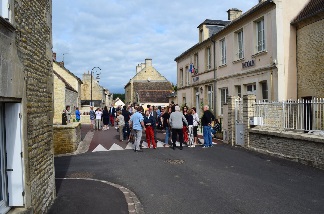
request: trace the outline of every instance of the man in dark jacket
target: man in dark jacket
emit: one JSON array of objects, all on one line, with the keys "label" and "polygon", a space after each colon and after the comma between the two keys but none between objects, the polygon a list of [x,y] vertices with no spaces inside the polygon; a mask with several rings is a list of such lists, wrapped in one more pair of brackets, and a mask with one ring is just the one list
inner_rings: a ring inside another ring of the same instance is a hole
[{"label": "man in dark jacket", "polygon": [[129,126],[129,122],[131,114],[130,112],[126,110],[126,106],[123,106],[122,114],[124,117],[125,125],[123,129],[123,136],[124,140],[128,139],[130,132]]},{"label": "man in dark jacket", "polygon": [[116,115],[116,109],[114,108],[114,104],[111,104],[111,106],[109,110],[109,116],[111,125],[114,126],[114,123]]},{"label": "man in dark jacket", "polygon": [[203,109],[204,110],[204,114],[203,114],[201,122],[202,122],[203,130],[204,143],[203,148],[205,148],[212,147],[212,143],[211,126],[211,122],[215,120],[215,118],[213,114],[209,111],[209,106],[207,105],[205,105]]}]

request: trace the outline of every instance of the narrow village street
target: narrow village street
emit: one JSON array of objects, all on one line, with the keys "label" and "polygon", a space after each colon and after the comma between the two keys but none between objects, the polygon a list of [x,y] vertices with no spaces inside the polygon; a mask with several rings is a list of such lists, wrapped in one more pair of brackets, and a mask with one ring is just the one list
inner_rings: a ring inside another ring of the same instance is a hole
[{"label": "narrow village street", "polygon": [[[248,214],[271,213],[323,213],[324,207],[324,172],[314,168],[297,163],[252,152],[239,147],[231,147],[220,142],[212,148],[204,149],[200,147],[179,149],[173,150],[169,148],[146,149],[138,154],[127,148],[127,142],[118,142],[116,130],[111,128],[107,131],[95,131],[88,152],[79,155],[56,157],[55,162],[57,194],[57,198],[49,213],[127,213],[127,206],[129,212],[154,214],[153,213],[244,213]],[[128,189],[139,202],[136,211],[133,205],[117,186],[119,185]],[[82,124],[82,138],[84,139],[89,130],[89,126]],[[157,139],[163,140],[163,133],[159,131]],[[99,148],[106,151],[93,151]],[[64,181],[60,178],[69,178]]]}]

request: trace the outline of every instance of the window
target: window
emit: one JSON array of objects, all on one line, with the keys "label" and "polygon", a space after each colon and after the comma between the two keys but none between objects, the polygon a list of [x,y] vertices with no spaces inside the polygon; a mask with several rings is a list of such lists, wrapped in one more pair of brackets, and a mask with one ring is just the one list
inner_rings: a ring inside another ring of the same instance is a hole
[{"label": "window", "polygon": [[180,70],[180,85],[181,87],[184,86],[184,75],[182,67]]},{"label": "window", "polygon": [[189,86],[190,84],[190,76],[191,72],[190,74],[189,69],[187,65],[185,69],[186,73],[186,85]]},{"label": "window", "polygon": [[254,82],[253,84],[249,84],[245,87],[248,87],[246,88],[247,90],[247,94],[256,94],[256,85]]},{"label": "window", "polygon": [[207,86],[207,92],[208,104],[211,109],[213,109],[213,87],[214,86],[211,85]]},{"label": "window", "polygon": [[11,15],[10,4],[9,5],[9,0],[0,0],[0,16],[7,20],[7,21],[11,21],[10,19]]},{"label": "window", "polygon": [[234,87],[236,87],[237,96],[241,98],[242,98],[241,87],[242,86],[238,85]]},{"label": "window", "polygon": [[243,37],[243,30],[242,30],[238,32],[237,35],[238,52],[237,54],[239,59],[243,59],[244,57],[244,52]]},{"label": "window", "polygon": [[206,50],[206,66],[207,70],[211,69],[211,50],[209,46]]},{"label": "window", "polygon": [[199,64],[198,65],[199,59],[198,58],[198,54],[197,52],[194,56],[194,64],[195,74],[199,73],[198,72],[198,68]]},{"label": "window", "polygon": [[263,101],[267,102],[268,100],[268,90],[267,81],[263,81],[262,83],[261,81],[262,96]]},{"label": "window", "polygon": [[220,41],[221,55],[221,65],[225,65],[226,63],[226,48],[225,39],[224,39]]},{"label": "window", "polygon": [[263,18],[261,19],[260,20],[256,22],[257,38],[257,51],[260,52],[265,50],[265,41],[264,24],[264,20]]},{"label": "window", "polygon": [[183,105],[186,105],[186,97],[183,97],[182,102]]},{"label": "window", "polygon": [[223,106],[226,102],[227,103],[228,92],[228,88],[224,88],[220,89],[221,91],[221,114],[223,114]]}]

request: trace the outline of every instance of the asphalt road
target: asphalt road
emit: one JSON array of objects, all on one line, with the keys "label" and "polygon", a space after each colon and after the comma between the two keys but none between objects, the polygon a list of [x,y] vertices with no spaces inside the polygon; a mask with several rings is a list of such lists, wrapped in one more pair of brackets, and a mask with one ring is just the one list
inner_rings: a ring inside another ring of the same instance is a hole
[{"label": "asphalt road", "polygon": [[251,152],[241,148],[234,148],[227,145],[217,145],[212,148],[204,149],[200,147],[192,148],[185,147],[182,151],[178,149],[174,151],[168,148],[148,149],[141,153],[136,153],[131,150],[87,153],[81,155],[55,158],[56,177],[60,178],[69,177],[86,177],[103,180],[122,185],[135,193],[143,205],[145,213],[149,214],[212,213],[237,213],[256,214],[265,213],[302,214],[309,213],[320,214],[324,213],[324,171],[313,168],[296,163]]}]

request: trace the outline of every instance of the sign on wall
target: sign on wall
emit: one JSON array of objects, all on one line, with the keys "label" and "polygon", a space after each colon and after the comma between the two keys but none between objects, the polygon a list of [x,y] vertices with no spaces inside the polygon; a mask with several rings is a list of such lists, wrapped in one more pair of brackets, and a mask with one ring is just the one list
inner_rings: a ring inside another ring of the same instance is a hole
[{"label": "sign on wall", "polygon": [[249,60],[251,61],[247,61],[242,63],[242,67],[243,69],[246,68],[251,67],[255,65],[255,61],[253,60]]}]

